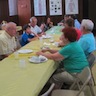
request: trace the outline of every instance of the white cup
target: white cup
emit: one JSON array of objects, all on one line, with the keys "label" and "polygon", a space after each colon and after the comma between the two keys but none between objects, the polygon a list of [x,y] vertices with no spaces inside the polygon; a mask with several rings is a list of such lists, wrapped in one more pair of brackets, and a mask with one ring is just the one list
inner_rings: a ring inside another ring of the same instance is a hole
[{"label": "white cup", "polygon": [[50,43],[53,43],[54,41],[53,35],[50,39]]},{"label": "white cup", "polygon": [[43,38],[41,37],[39,37],[40,45],[40,49],[42,47],[43,43]]},{"label": "white cup", "polygon": [[14,52],[14,58],[17,59],[19,58],[19,53],[18,52]]},{"label": "white cup", "polygon": [[56,42],[54,43],[57,48],[59,46],[59,42]]},{"label": "white cup", "polygon": [[19,62],[19,67],[21,68],[25,68],[26,66],[26,61],[24,59],[20,59]]},{"label": "white cup", "polygon": [[43,41],[43,37],[39,37],[40,42],[42,43]]}]

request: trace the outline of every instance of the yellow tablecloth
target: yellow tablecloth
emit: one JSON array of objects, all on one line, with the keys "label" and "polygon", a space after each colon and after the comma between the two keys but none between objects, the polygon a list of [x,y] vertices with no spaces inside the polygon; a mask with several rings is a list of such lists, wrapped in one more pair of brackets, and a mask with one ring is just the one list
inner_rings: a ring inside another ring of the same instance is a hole
[{"label": "yellow tablecloth", "polygon": [[[33,41],[28,44],[20,49],[32,49],[34,51],[33,53],[25,54],[19,54],[19,59],[15,59],[14,56],[14,54],[11,55],[7,58],[0,62],[0,96],[38,96],[39,93],[42,89],[52,74],[56,69],[58,65],[59,64],[56,64],[53,60],[49,60],[46,62],[39,64],[35,64],[31,63],[28,61],[29,57],[35,55],[35,52],[38,52],[36,51],[40,50],[39,44],[39,40],[35,41]],[[21,59],[24,59],[26,62],[26,67],[24,68],[20,68],[19,60]],[[54,36],[57,41],[59,39],[59,35],[57,34],[55,35]],[[52,48],[58,48],[51,45],[49,46]],[[47,39],[43,41],[49,42],[49,39]]]},{"label": "yellow tablecloth", "polygon": [[1,35],[4,31],[5,30],[0,30],[0,33]]}]

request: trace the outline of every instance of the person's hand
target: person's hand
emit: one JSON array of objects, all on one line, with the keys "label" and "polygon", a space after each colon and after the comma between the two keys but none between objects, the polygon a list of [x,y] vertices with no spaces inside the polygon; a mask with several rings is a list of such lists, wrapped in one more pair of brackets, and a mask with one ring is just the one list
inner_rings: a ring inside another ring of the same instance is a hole
[{"label": "person's hand", "polygon": [[64,42],[60,41],[58,44],[58,47],[64,47],[65,46]]},{"label": "person's hand", "polygon": [[42,55],[43,52],[39,51],[40,52],[36,52],[36,55],[40,56],[38,55]]},{"label": "person's hand", "polygon": [[44,30],[45,24],[43,24],[45,23],[41,24],[40,28],[42,29],[40,30]]},{"label": "person's hand", "polygon": [[46,46],[47,47],[42,47],[41,50],[42,52],[46,52],[50,50],[50,48]]},{"label": "person's hand", "polygon": [[64,23],[58,23],[58,26],[64,26]]},{"label": "person's hand", "polygon": [[39,39],[38,33],[37,35],[35,32],[31,31],[31,33],[32,33]]},{"label": "person's hand", "polygon": [[47,50],[49,49],[43,49],[40,51],[45,52],[49,51]]},{"label": "person's hand", "polygon": [[32,31],[31,32],[31,33],[35,35],[37,34]]},{"label": "person's hand", "polygon": [[46,33],[44,32],[42,32],[41,35],[46,35]]}]

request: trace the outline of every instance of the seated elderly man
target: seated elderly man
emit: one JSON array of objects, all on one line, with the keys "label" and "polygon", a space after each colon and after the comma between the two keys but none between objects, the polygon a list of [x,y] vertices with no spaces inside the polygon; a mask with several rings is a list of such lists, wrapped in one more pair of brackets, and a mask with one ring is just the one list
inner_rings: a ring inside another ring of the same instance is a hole
[{"label": "seated elderly man", "polygon": [[94,36],[92,32],[94,25],[92,21],[88,19],[83,19],[81,23],[81,30],[83,35],[82,36],[79,40],[78,42],[81,46],[84,51],[86,56],[88,57],[89,54],[95,50],[96,50],[95,41],[95,40]]},{"label": "seated elderly man", "polygon": [[[37,24],[37,18],[35,17],[31,17],[30,20],[31,31],[37,34],[38,34],[42,33],[42,29],[44,28],[40,28]],[[43,27],[44,27],[44,26],[43,25]],[[32,34],[33,34],[33,33],[32,32]]]},{"label": "seated elderly man", "polygon": [[15,37],[14,37],[16,34],[16,24],[12,22],[10,22],[6,24],[6,27],[5,32],[3,32],[0,36],[0,53],[1,59],[2,59],[8,56],[15,51],[17,47],[16,44]]},{"label": "seated elderly man", "polygon": [[[76,40],[77,36],[77,33],[75,29],[73,28],[65,28],[61,31],[63,32],[62,39],[62,40],[66,45],[58,51],[59,50],[48,49],[48,47],[45,51],[45,49],[40,52],[37,52],[37,55],[42,55],[48,58],[49,59],[51,59],[57,61],[63,61],[64,71],[62,72],[60,72],[56,74],[52,77],[53,82],[56,83],[57,86],[61,85],[64,82],[68,83],[72,83],[73,82],[75,78],[71,75],[68,73],[75,74],[81,72],[87,65],[88,67],[88,63],[85,55],[81,47]],[[46,53],[44,52],[48,51],[51,53]]]}]

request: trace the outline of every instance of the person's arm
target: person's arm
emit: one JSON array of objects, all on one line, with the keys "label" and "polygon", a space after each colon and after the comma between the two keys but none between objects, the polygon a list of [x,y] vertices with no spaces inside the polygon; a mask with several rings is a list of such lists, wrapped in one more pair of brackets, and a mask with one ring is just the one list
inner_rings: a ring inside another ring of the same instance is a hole
[{"label": "person's arm", "polygon": [[57,24],[60,26],[64,26],[64,20],[62,20]]},{"label": "person's arm", "polygon": [[2,39],[2,37],[0,37],[0,55],[2,59],[3,59],[9,56],[10,55],[7,49],[8,49],[7,44],[5,41],[5,40]]},{"label": "person's arm", "polygon": [[43,32],[39,26],[36,26],[35,28],[39,37],[45,34],[45,32]]},{"label": "person's arm", "polygon": [[28,42],[30,42],[38,39],[38,37],[35,37],[31,39],[28,38]]},{"label": "person's arm", "polygon": [[60,52],[53,53],[55,54],[49,53],[38,52],[35,54],[40,55],[47,57],[49,59],[51,59],[57,61],[63,60],[65,58],[60,54],[58,53]]},{"label": "person's arm", "polygon": [[55,53],[59,51],[58,50],[54,50],[51,49],[47,50],[51,53]]},{"label": "person's arm", "polygon": [[38,38],[39,38],[38,34],[34,33],[36,32],[31,31],[32,35],[33,33],[35,37],[36,36]]},{"label": "person's arm", "polygon": [[50,22],[49,25],[50,28],[53,27],[53,22]]},{"label": "person's arm", "polygon": [[64,41],[63,43],[62,41],[58,43],[58,47],[64,47],[65,46]]},{"label": "person's arm", "polygon": [[45,25],[46,24],[41,24],[41,26],[40,27],[43,32]]},{"label": "person's arm", "polygon": [[3,59],[9,56],[8,54],[4,54],[6,55],[1,55],[2,60]]},{"label": "person's arm", "polygon": [[49,48],[44,48],[46,49],[42,49],[42,52],[47,52],[47,51],[51,53],[55,53],[59,51],[57,50],[53,50]]}]

